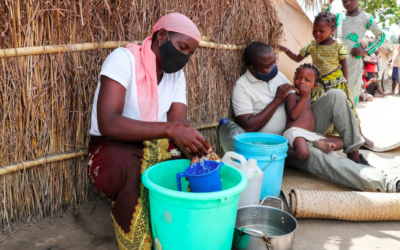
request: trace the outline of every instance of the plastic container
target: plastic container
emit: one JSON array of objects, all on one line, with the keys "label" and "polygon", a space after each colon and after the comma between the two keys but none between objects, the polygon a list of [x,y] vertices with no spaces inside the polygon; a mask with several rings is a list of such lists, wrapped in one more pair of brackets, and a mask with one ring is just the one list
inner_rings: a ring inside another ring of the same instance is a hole
[{"label": "plastic container", "polygon": [[240,194],[238,207],[252,205],[258,205],[260,200],[261,191],[263,180],[264,174],[261,169],[257,165],[257,160],[253,159],[246,160],[243,156],[237,153],[233,152],[227,152],[224,156],[222,160],[225,163],[238,168],[240,170],[245,174],[248,180],[248,184],[245,190]]},{"label": "plastic container", "polygon": [[287,155],[288,145],[287,139],[281,136],[267,133],[244,133],[246,134],[237,135],[234,142],[235,152],[242,155],[247,159],[257,159],[258,167],[263,171],[264,175],[260,199],[266,196],[279,196],[281,188],[284,166],[285,159]]},{"label": "plastic container", "polygon": [[157,164],[151,167],[145,171],[142,177],[142,181],[145,187],[149,188],[150,210],[152,233],[154,237],[156,237],[163,250],[175,250],[179,249],[192,250],[216,249],[223,250],[230,250],[232,246],[238,202],[240,192],[244,190],[247,184],[247,178],[243,173],[234,167],[225,164],[220,168],[220,172],[223,183],[223,190],[218,192],[206,193],[191,193],[187,192],[188,181],[182,178],[182,192],[177,191],[176,174],[185,170],[190,164],[190,160],[173,160]]},{"label": "plastic container", "polygon": [[219,171],[220,167],[225,164],[224,163],[212,161],[204,161],[193,164],[186,168],[185,172],[177,173],[176,178],[178,187],[178,191],[182,191],[181,184],[181,178],[185,177],[188,178],[192,192],[209,192],[222,191],[222,183]]},{"label": "plastic container", "polygon": [[219,138],[221,146],[224,152],[225,153],[230,151],[234,151],[234,139],[236,135],[245,133],[245,130],[238,125],[234,122],[230,121],[226,118],[222,118],[219,123]]}]

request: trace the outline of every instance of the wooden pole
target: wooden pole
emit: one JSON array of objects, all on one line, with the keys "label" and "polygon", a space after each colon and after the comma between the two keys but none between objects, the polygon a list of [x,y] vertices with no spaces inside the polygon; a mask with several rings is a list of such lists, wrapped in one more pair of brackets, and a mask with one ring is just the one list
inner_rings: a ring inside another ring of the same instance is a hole
[{"label": "wooden pole", "polygon": [[[37,158],[33,160],[25,161],[19,163],[15,163],[6,165],[0,169],[0,176],[13,173],[24,169],[28,169],[34,167],[46,164],[75,158],[87,155],[88,151],[85,147],[81,149],[67,152],[59,154],[50,155],[43,157]],[[203,124],[194,126],[194,128],[198,130],[215,127],[219,126],[219,123],[211,123],[207,124]]]},{"label": "wooden pole", "polygon": [[25,161],[19,163],[15,163],[7,165],[1,168],[0,169],[0,176],[16,172],[20,170],[27,169],[38,166],[46,164],[60,161],[79,157],[84,156],[86,156],[88,152],[86,148],[81,148],[83,149],[62,153],[60,154],[50,155],[43,157],[37,158],[33,160]]},{"label": "wooden pole", "polygon": [[[0,58],[8,57],[23,56],[43,54],[51,54],[69,52],[74,52],[94,50],[101,48],[105,49],[110,48],[115,48],[125,46],[130,43],[126,41],[116,42],[112,41],[110,42],[106,42],[102,44],[98,43],[89,43],[75,44],[47,46],[41,46],[20,48],[4,49],[0,50]],[[139,43],[137,40],[135,43]]]},{"label": "wooden pole", "polygon": [[193,127],[197,130],[205,129],[207,128],[211,128],[219,126],[219,123],[218,122],[216,123],[202,124],[194,126]]},{"label": "wooden pole", "polygon": [[[127,41],[108,41],[110,42],[98,43],[87,43],[77,44],[55,45],[42,46],[30,47],[25,47],[6,49],[0,49],[0,58],[12,57],[21,56],[38,55],[43,54],[52,54],[70,52],[74,52],[95,50],[100,48],[105,49],[123,47],[133,42]],[[201,41],[199,45],[200,47],[217,49],[230,50],[238,50],[243,48],[243,46],[223,44],[218,44],[213,42],[205,41]],[[140,44],[142,41],[134,41],[134,43]]]}]

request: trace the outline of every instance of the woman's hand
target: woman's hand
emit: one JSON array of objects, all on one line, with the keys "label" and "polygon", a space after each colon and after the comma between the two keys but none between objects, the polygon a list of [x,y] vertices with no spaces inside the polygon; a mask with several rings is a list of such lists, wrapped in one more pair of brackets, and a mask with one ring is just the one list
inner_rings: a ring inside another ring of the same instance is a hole
[{"label": "woman's hand", "polygon": [[369,53],[367,51],[361,48],[353,48],[350,53],[350,55],[354,56],[352,57],[361,56],[365,56]]},{"label": "woman's hand", "polygon": [[170,139],[180,148],[188,153],[192,156],[197,156],[199,157],[206,156],[211,148],[210,144],[207,141],[204,136],[200,134],[197,130],[190,126],[185,124],[178,123],[174,123],[171,128],[168,134]]}]

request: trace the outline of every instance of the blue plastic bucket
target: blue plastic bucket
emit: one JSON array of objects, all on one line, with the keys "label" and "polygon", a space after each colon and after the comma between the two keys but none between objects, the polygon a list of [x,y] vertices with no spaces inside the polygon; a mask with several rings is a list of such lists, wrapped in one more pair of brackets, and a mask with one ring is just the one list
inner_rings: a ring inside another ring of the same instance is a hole
[{"label": "blue plastic bucket", "polygon": [[156,242],[161,246],[163,250],[206,250],[210,249],[227,250],[231,250],[232,246],[238,204],[240,192],[244,190],[247,185],[247,178],[242,172],[234,167],[224,164],[219,171],[221,175],[222,183],[222,191],[206,193],[189,193],[187,189],[189,182],[182,178],[182,192],[177,191],[176,174],[185,170],[190,164],[190,160],[172,160],[157,164],[146,170],[142,176],[142,181],[145,187],[149,189],[150,211],[152,234]]},{"label": "blue plastic bucket", "polygon": [[264,174],[260,200],[266,196],[279,196],[281,188],[284,166],[285,159],[287,155],[288,145],[287,139],[281,136],[267,133],[246,133],[235,136],[234,146],[235,152],[242,155],[247,159],[256,159],[258,164],[259,168],[263,170]]},{"label": "blue plastic bucket", "polygon": [[190,165],[184,172],[176,173],[176,178],[179,191],[182,191],[181,182],[181,178],[187,177],[190,184],[191,190],[193,192],[213,192],[222,190],[222,183],[219,171],[220,167],[225,164],[223,163],[212,161],[204,161],[200,162]]}]

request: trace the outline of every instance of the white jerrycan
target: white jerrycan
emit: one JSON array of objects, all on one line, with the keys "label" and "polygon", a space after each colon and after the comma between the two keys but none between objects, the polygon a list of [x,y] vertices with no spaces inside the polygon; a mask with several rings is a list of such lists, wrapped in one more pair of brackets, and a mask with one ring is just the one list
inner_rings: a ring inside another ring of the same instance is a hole
[{"label": "white jerrycan", "polygon": [[257,160],[253,159],[246,160],[245,157],[237,153],[230,151],[225,154],[222,160],[225,163],[229,165],[237,168],[243,172],[246,176],[248,180],[248,184],[244,191],[241,192],[239,199],[239,207],[251,205],[259,205],[260,198],[261,192],[261,188],[264,175],[262,171],[257,165]]}]

